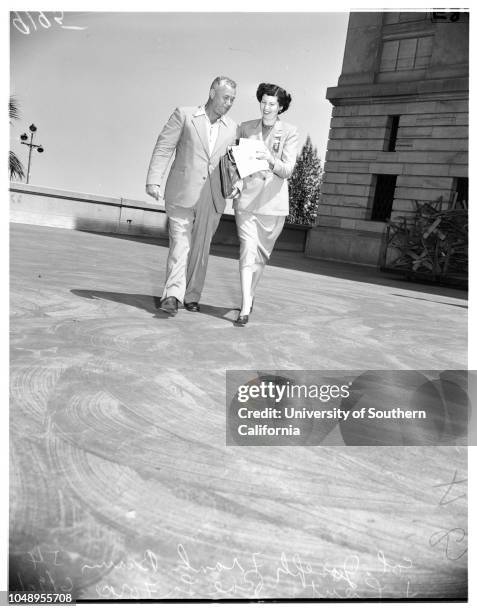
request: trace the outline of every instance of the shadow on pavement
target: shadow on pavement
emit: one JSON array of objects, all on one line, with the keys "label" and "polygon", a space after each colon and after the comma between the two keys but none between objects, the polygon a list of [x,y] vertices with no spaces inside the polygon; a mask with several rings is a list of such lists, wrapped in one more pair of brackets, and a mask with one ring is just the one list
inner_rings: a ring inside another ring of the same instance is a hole
[{"label": "shadow on pavement", "polygon": [[[161,297],[142,294],[133,294],[103,291],[91,289],[70,289],[71,293],[81,298],[106,300],[127,305],[144,310],[152,314],[158,318],[173,318],[159,309]],[[237,307],[224,307],[201,303],[200,306],[201,310],[200,313],[190,313],[196,316],[205,315],[234,322],[236,317],[234,313],[241,309]],[[179,309],[188,312],[184,308]]]},{"label": "shadow on pavement", "polygon": [[[160,303],[160,297],[148,295],[111,292],[98,290],[80,289],[71,289],[71,293],[82,298],[93,299],[99,299],[111,301],[135,307],[146,311],[152,314],[156,314],[162,312],[157,310]],[[163,313],[165,317],[168,314]]]},{"label": "shadow on pavement", "polygon": [[[467,299],[467,290],[462,288],[423,283],[409,280],[388,272],[382,272],[376,267],[311,258],[300,252],[274,249],[269,263],[269,267],[278,267],[317,275],[373,284],[411,290],[432,295],[438,295],[452,297],[459,299]],[[87,230],[79,230],[85,232],[120,239],[150,244],[167,248],[169,240],[157,237],[133,236],[129,235],[95,232]],[[238,266],[239,252],[239,247],[234,245],[224,245],[212,244],[210,255],[237,260]]]}]

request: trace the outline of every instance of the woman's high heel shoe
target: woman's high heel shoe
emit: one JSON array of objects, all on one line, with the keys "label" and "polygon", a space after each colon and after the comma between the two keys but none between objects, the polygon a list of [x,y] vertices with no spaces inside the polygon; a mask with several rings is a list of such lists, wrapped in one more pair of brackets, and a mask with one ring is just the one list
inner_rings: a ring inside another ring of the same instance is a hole
[{"label": "woman's high heel shoe", "polygon": [[253,310],[254,299],[253,297],[252,302],[249,314],[247,315],[241,315],[239,314],[237,319],[236,319],[235,323],[240,326],[244,326],[248,323],[249,317]]}]

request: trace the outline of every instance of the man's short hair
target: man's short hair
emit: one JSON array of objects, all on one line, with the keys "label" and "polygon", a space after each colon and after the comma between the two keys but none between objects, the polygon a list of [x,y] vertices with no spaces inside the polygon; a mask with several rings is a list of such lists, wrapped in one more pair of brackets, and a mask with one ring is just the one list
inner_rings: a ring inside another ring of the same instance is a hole
[{"label": "man's short hair", "polygon": [[224,83],[235,90],[237,87],[237,85],[235,81],[234,81],[228,77],[224,76],[217,76],[213,81],[210,87],[210,89],[214,89],[214,90],[223,85]]}]

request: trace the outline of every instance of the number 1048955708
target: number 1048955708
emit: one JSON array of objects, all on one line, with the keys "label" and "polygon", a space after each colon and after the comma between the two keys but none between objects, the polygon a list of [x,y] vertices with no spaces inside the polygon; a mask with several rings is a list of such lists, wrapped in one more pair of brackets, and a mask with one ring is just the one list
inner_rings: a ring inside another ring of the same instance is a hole
[{"label": "number 1048955708", "polygon": [[8,592],[8,604],[73,604],[72,593],[38,593],[27,591]]}]

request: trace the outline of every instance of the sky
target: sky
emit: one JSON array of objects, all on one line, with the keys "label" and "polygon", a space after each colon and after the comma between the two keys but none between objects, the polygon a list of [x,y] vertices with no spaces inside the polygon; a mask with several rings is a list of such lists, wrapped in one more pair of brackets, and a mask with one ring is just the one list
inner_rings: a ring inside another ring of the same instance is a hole
[{"label": "sky", "polygon": [[28,148],[20,144],[19,137],[32,122],[38,127],[34,142],[44,146],[43,154],[32,153],[30,184],[107,196],[148,201],[144,188],[148,164],[158,133],[176,106],[204,104],[212,79],[219,74],[228,75],[238,83],[237,98],[229,116],[238,122],[260,117],[255,92],[260,81],[275,82],[289,91],[294,99],[283,119],[298,127],[301,146],[309,134],[323,161],[325,156],[332,106],[325,98],[327,87],[336,86],[341,70],[349,12],[273,13],[161,12],[45,12],[43,18],[37,10],[28,14],[21,11],[10,15],[10,62],[11,92],[17,99],[22,117],[11,128],[11,147],[26,164]]}]

